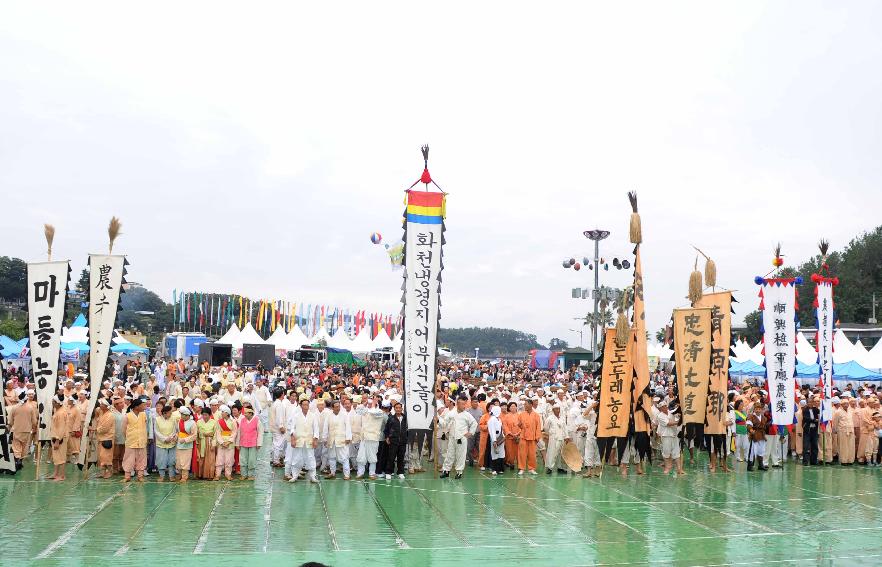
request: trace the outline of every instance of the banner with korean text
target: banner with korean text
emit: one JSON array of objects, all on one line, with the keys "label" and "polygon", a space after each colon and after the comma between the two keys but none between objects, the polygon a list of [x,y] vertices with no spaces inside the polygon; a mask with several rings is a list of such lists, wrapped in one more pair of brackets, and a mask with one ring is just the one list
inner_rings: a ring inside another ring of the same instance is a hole
[{"label": "banner with korean text", "polygon": [[816,274],[812,278],[816,285],[816,301],[815,305],[817,316],[817,322],[816,349],[818,353],[818,362],[820,370],[820,385],[822,392],[822,422],[829,422],[832,418],[833,355],[833,330],[835,318],[834,311],[833,286],[838,285],[838,278],[826,278]]},{"label": "banner with korean text", "polygon": [[[124,280],[126,261],[123,255],[93,255],[89,255],[89,336],[90,356],[89,360],[90,394],[84,424],[84,432],[88,429],[105,373],[105,368],[110,350],[122,286]],[[81,438],[81,447],[79,455],[79,464],[85,464],[89,436],[84,434]]]},{"label": "banner with korean text", "polygon": [[776,425],[788,426],[794,424],[795,402],[796,339],[796,285],[802,282],[802,278],[757,278],[757,282],[761,287],[759,292],[764,356],[765,354],[766,380],[771,408],[772,422]]},{"label": "banner with korean text", "polygon": [[709,380],[707,402],[705,434],[722,434],[726,432],[727,395],[729,360],[731,344],[732,306],[732,295],[730,291],[705,293],[702,298],[695,303],[695,307],[707,307],[711,309],[711,346]]},{"label": "banner with korean text", "polygon": [[711,308],[703,307],[674,309],[673,317],[674,352],[680,405],[684,424],[692,423],[705,424],[711,353]]},{"label": "banner with korean text", "polygon": [[70,268],[68,261],[27,263],[27,284],[29,339],[32,376],[35,384],[38,409],[38,432],[39,440],[44,441],[50,440],[50,428],[53,408],[51,400],[56,391],[60,351],[60,340],[69,280]]},{"label": "banner with korean text", "polygon": [[616,342],[616,329],[606,329],[604,342],[597,427],[597,438],[618,437],[627,437],[628,433],[631,408],[631,389],[633,377],[633,364],[632,359],[634,340],[633,333],[625,345],[621,346]]},{"label": "banner with korean text", "polygon": [[440,293],[442,264],[442,252],[445,228],[444,224],[445,194],[440,192],[408,190],[407,195],[404,247],[404,330],[403,335],[404,389],[408,426],[412,429],[429,429],[432,424],[435,409],[433,404],[437,347],[437,335],[440,316]]}]

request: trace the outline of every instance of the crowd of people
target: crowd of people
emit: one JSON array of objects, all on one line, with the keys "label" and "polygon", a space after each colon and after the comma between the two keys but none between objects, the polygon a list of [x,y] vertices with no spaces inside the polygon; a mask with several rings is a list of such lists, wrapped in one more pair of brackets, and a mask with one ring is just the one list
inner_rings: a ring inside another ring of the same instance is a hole
[{"label": "crowd of people", "polygon": [[[408,428],[400,369],[396,362],[372,362],[363,367],[336,367],[280,361],[273,368],[200,365],[194,361],[156,359],[150,362],[111,362],[91,422],[85,423],[89,397],[87,378],[68,368],[52,401],[51,440],[44,448],[37,441],[38,413],[34,384],[13,367],[4,370],[4,394],[17,468],[44,450],[45,459],[54,466],[48,479],[64,481],[70,463],[85,462],[104,479],[120,474],[125,482],[156,474],[158,482],[229,479],[255,480],[261,454],[290,482],[336,478],[339,471],[344,479],[404,478],[435,467],[442,478],[460,478],[468,465],[487,475],[581,474],[586,477],[601,476],[604,464],[617,466],[625,476],[633,465],[638,476],[646,473],[654,463],[665,473],[684,474],[686,462],[694,466],[698,452],[707,451],[709,471],[731,471],[742,461],[747,471],[779,467],[790,458],[804,466],[827,464],[878,466],[882,462],[880,392],[874,385],[850,385],[834,392],[830,420],[824,420],[820,390],[805,386],[794,394],[796,420],[789,427],[771,424],[766,391],[757,384],[729,385],[725,435],[705,435],[700,424],[683,424],[674,380],[662,370],[653,372],[643,403],[634,405],[627,438],[597,438],[599,377],[585,370],[534,370],[522,362],[479,363],[449,362],[440,364],[435,391],[436,418],[429,431]],[[86,455],[80,456],[82,436],[87,435]]]}]

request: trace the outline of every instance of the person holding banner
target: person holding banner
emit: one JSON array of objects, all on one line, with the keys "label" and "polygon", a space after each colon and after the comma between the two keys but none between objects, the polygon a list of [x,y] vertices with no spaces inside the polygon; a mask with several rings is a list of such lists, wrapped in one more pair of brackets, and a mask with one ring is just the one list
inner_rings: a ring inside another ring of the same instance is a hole
[{"label": "person holding banner", "polygon": [[67,450],[68,440],[68,417],[67,412],[64,408],[65,400],[63,394],[58,394],[52,398],[53,410],[50,433],[51,438],[52,460],[54,467],[53,475],[49,477],[51,480],[62,481],[65,479],[65,470],[68,458]]}]

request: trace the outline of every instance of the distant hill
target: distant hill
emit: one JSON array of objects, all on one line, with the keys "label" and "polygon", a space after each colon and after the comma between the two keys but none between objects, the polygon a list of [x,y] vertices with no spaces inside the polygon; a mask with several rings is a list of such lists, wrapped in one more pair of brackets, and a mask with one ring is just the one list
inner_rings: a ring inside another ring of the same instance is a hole
[{"label": "distant hill", "polygon": [[441,328],[439,332],[439,345],[449,348],[455,354],[463,356],[474,356],[474,349],[479,347],[481,359],[505,356],[512,357],[526,356],[531,349],[541,349],[546,347],[538,343],[536,335],[510,329],[469,327],[471,328]]}]

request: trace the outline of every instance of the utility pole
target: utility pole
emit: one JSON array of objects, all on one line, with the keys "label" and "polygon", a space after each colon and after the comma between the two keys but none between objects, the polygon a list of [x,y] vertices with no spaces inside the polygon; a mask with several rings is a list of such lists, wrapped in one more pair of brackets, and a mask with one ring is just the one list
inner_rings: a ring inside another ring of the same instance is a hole
[{"label": "utility pole", "polygon": [[878,304],[876,299],[876,295],[874,291],[872,301],[871,307],[872,305],[872,316],[867,323],[872,324],[877,324],[876,313],[876,308]]}]

